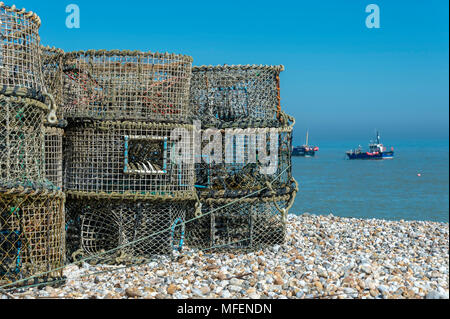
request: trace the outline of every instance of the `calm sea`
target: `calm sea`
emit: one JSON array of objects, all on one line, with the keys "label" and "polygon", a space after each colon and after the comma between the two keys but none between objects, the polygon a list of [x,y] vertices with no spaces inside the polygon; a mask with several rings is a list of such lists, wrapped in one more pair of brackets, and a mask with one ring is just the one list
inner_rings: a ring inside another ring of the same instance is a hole
[{"label": "calm sea", "polygon": [[319,145],[320,149],[315,158],[293,158],[293,173],[302,188],[290,213],[301,214],[306,213],[327,215],[333,212],[334,216],[364,218],[372,218],[392,220],[421,220],[445,222],[449,222],[449,141],[409,142],[388,143],[395,146],[396,155],[394,160],[374,161],[350,161],[345,159],[345,151],[358,146],[353,143],[332,143]]}]

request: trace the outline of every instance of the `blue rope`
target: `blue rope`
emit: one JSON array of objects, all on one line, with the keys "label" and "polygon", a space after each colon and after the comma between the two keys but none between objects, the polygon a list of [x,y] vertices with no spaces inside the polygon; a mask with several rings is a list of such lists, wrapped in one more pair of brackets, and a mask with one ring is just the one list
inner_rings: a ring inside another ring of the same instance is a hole
[{"label": "blue rope", "polygon": [[171,233],[172,243],[173,250],[182,251],[184,245],[185,231],[183,226],[182,228],[180,241],[178,247],[179,248],[175,247],[175,243],[174,245],[175,238],[175,231],[178,224],[184,225],[184,223],[183,219],[179,218],[177,218],[173,224]]}]

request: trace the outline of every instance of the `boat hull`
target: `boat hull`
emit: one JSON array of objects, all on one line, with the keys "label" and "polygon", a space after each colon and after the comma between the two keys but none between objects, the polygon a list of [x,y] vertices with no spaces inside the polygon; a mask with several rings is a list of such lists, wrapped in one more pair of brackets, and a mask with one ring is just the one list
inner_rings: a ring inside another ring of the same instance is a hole
[{"label": "boat hull", "polygon": [[394,157],[394,152],[386,152],[375,154],[371,154],[360,152],[362,153],[347,153],[348,158],[351,160],[374,160],[393,159]]},{"label": "boat hull", "polygon": [[316,153],[314,150],[307,151],[301,150],[294,150],[294,153],[293,151],[292,156],[297,157],[315,157]]}]

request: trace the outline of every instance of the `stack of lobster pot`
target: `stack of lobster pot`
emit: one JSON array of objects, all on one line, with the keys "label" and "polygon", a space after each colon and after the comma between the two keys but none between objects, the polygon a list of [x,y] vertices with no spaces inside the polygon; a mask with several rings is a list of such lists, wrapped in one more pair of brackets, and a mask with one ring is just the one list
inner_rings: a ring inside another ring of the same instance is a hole
[{"label": "stack of lobster pot", "polygon": [[284,66],[224,66],[193,67],[190,102],[197,121],[196,127],[201,128],[201,134],[196,135],[197,144],[196,157],[196,185],[201,203],[202,213],[187,217],[196,221],[187,225],[186,234],[187,245],[194,248],[213,250],[256,250],[275,245],[284,243],[285,239],[287,214],[292,205],[298,191],[298,185],[292,177],[291,163],[293,118],[285,114],[281,109],[280,86],[280,73],[284,70]]},{"label": "stack of lobster pot", "polygon": [[61,189],[61,180],[57,181],[52,178],[46,152],[46,124],[57,124],[55,100],[48,94],[43,80],[40,55],[40,40],[38,32],[41,24],[39,17],[35,14],[0,2],[0,177],[0,287],[8,284],[29,283],[26,279],[32,277],[34,282],[54,279],[58,280],[62,275],[61,268],[64,264],[65,252],[65,234],[64,209],[65,197]]},{"label": "stack of lobster pot", "polygon": [[184,225],[186,212],[195,205],[194,168],[192,156],[193,125],[189,125],[189,90],[193,58],[183,55],[130,51],[102,51],[67,52],[63,58],[63,114],[67,124],[64,141],[64,185],[67,196],[67,247],[70,259],[100,256],[102,262],[121,263],[134,262],[154,255],[167,254],[182,247],[184,242]]}]

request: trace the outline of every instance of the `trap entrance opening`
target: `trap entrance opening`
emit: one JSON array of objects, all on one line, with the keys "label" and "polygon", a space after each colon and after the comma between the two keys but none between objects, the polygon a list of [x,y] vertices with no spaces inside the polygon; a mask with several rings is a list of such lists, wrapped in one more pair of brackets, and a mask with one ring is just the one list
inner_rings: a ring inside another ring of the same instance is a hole
[{"label": "trap entrance opening", "polygon": [[167,174],[168,141],[168,137],[148,136],[125,136],[124,139],[125,143],[124,158],[125,158],[124,173],[129,174],[152,175],[160,175]]}]

